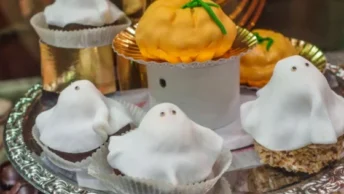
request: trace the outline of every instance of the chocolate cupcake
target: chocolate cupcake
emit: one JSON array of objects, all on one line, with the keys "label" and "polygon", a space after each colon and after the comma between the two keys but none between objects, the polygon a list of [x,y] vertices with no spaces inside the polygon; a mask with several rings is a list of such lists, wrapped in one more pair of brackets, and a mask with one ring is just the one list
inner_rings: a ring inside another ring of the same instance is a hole
[{"label": "chocolate cupcake", "polygon": [[[188,118],[183,111],[173,104],[168,103],[156,104],[144,117],[138,128],[120,136],[112,136],[107,150],[101,148],[96,154],[88,170],[90,174],[103,182],[109,188],[113,188],[109,191],[121,191],[125,193],[139,194],[144,193],[163,193],[167,194],[184,193],[192,194],[207,193],[216,183],[221,177],[224,172],[228,169],[231,162],[231,155],[230,150],[223,149],[223,139],[210,129],[199,125]],[[103,157],[107,155],[106,159]]]},{"label": "chocolate cupcake", "polygon": [[272,77],[268,84],[257,93],[258,97],[255,101],[247,102],[241,106],[241,117],[244,130],[251,135],[256,140],[255,147],[262,162],[273,167],[278,167],[293,172],[302,172],[310,174],[316,173],[331,163],[340,159],[341,155],[344,150],[343,146],[344,132],[344,122],[341,117],[344,113],[344,98],[338,95],[331,89],[322,73],[309,61],[299,56],[292,56],[279,61],[276,66]]},{"label": "chocolate cupcake", "polygon": [[93,28],[104,27],[114,25],[122,18],[123,14],[111,1],[107,0],[100,0],[96,1],[92,0],[84,0],[80,1],[76,0],[71,1],[69,0],[56,0],[54,3],[46,7],[44,11],[44,15],[47,22],[49,28],[53,30],[63,30],[68,31],[88,29]]},{"label": "chocolate cupcake", "polygon": [[109,136],[120,134],[131,129],[131,125],[133,121],[127,109],[119,102],[104,97],[90,81],[82,80],[73,83],[61,92],[56,105],[52,108],[39,114],[36,120],[34,135],[43,148],[44,151],[56,165],[70,169],[65,163],[80,163],[80,166],[89,157],[108,140]]},{"label": "chocolate cupcake", "polygon": [[110,45],[114,36],[122,30],[128,27],[131,23],[130,19],[119,9],[111,2],[108,0],[72,0],[74,1],[66,0],[57,0],[53,3],[45,8],[44,12],[39,13],[32,17],[31,22],[32,26],[34,27],[40,38],[43,42],[49,45],[61,48],[82,48],[95,47],[107,45]]}]

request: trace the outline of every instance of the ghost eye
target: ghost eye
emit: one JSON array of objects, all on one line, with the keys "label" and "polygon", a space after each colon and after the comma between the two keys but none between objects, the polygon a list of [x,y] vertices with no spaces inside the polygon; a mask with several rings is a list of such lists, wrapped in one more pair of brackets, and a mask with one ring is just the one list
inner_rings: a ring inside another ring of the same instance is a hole
[{"label": "ghost eye", "polygon": [[164,117],[165,116],[165,112],[161,112],[160,115],[162,117]]},{"label": "ghost eye", "polygon": [[75,86],[75,90],[79,90],[80,89],[79,86]]},{"label": "ghost eye", "polygon": [[175,115],[176,115],[176,111],[174,110],[172,110],[172,114]]},{"label": "ghost eye", "polygon": [[293,66],[291,70],[294,71],[298,70],[297,69],[297,67]]},{"label": "ghost eye", "polygon": [[309,63],[305,63],[306,66],[309,67]]}]

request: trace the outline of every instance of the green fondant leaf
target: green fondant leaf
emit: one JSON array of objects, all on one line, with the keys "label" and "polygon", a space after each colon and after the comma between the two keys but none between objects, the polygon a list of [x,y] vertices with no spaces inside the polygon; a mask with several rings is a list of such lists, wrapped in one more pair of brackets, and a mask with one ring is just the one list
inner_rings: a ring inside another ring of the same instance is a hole
[{"label": "green fondant leaf", "polygon": [[191,0],[191,1],[184,5],[182,8],[183,9],[189,8],[202,7],[206,10],[208,14],[220,29],[223,34],[227,34],[227,32],[224,26],[220,20],[219,19],[214,12],[211,7],[221,8],[220,7],[220,6],[214,3],[211,3],[207,2],[207,3],[202,0]]}]

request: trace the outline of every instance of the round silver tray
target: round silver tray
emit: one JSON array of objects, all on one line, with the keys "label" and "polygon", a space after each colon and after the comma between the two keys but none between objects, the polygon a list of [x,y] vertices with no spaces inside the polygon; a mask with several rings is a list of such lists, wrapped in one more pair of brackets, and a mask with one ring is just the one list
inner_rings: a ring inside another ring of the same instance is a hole
[{"label": "round silver tray", "polygon": [[[42,92],[42,85],[35,85],[17,102],[10,115],[4,130],[4,136],[5,148],[9,159],[18,172],[30,183],[44,193],[67,194],[105,193],[91,189],[79,187],[75,180],[59,170],[51,167],[41,160],[40,155],[42,151],[32,138],[31,131],[36,117],[41,111],[51,107],[56,103],[57,95],[50,93]],[[328,167],[316,175],[311,176],[303,174],[298,174],[288,173],[281,170],[264,166],[227,172],[224,176],[230,184],[233,192],[258,192],[287,193],[330,193],[335,192],[344,187],[344,158],[336,163]],[[334,91],[344,97],[344,70],[335,65],[328,65],[324,73]],[[243,149],[234,151],[235,152],[243,152]]]}]

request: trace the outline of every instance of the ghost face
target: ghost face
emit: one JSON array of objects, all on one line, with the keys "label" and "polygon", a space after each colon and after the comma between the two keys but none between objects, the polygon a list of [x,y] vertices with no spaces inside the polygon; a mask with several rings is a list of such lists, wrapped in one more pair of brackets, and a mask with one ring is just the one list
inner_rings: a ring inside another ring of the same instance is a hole
[{"label": "ghost face", "polygon": [[325,78],[319,70],[309,61],[302,57],[298,55],[294,56],[292,56],[279,61],[276,65],[276,66],[273,73],[272,80],[270,81],[281,81],[281,83],[283,83],[287,82],[291,84],[295,83],[296,85],[305,84],[309,84],[311,81],[313,86],[315,81],[319,82],[314,84],[318,84],[327,83]]},{"label": "ghost face", "polygon": [[[87,107],[94,107],[90,104],[99,102],[99,100],[98,100],[102,95],[99,91],[90,81],[86,80],[79,80],[81,81],[76,81],[74,82],[62,91],[60,95],[58,100],[58,104],[63,104],[64,106],[68,106],[82,108],[87,109]],[[91,105],[89,106],[84,106],[86,105]]]},{"label": "ghost face", "polygon": [[150,110],[146,115],[142,121],[139,127],[141,129],[146,130],[150,130],[156,132],[162,132],[175,131],[182,130],[186,128],[191,128],[191,122],[190,120],[182,110],[175,105],[170,103],[164,103],[157,105]]}]

